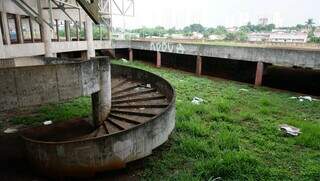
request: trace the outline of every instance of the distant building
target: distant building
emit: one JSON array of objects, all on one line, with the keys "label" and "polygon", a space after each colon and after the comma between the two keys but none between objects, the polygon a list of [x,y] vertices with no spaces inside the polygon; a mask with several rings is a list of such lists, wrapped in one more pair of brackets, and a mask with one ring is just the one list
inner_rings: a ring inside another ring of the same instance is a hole
[{"label": "distant building", "polygon": [[205,36],[204,35],[198,32],[193,32],[191,38],[194,39],[201,39]]},{"label": "distant building", "polygon": [[275,28],[277,29],[273,29],[272,32],[274,33],[278,33],[283,32],[284,33],[288,33],[291,31],[289,29],[283,28]]},{"label": "distant building", "polygon": [[185,39],[186,37],[182,34],[172,34],[171,37],[173,39]]},{"label": "distant building", "polygon": [[308,34],[306,33],[300,32],[296,33],[292,33],[276,32],[271,34],[269,40],[271,42],[276,42],[293,43],[306,43],[308,39]]},{"label": "distant building", "polygon": [[315,31],[314,34],[314,35],[316,38],[320,38],[320,29],[319,31]]},{"label": "distant building", "polygon": [[224,35],[220,35],[212,34],[214,35],[209,35],[208,38],[210,40],[223,40],[227,37]]},{"label": "distant building", "polygon": [[260,18],[259,20],[259,24],[263,26],[269,25],[268,24],[268,18]]},{"label": "distant building", "polygon": [[259,42],[268,41],[270,37],[270,33],[252,33],[248,34],[248,41],[251,42]]},{"label": "distant building", "polygon": [[238,27],[234,26],[235,27],[231,27],[227,28],[227,31],[230,32],[237,32],[238,31]]}]

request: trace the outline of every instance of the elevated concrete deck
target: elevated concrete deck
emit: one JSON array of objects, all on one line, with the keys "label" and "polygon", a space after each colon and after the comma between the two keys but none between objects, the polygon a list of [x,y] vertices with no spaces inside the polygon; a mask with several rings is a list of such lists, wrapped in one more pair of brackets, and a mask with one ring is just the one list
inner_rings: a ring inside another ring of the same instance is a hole
[{"label": "elevated concrete deck", "polygon": [[199,44],[182,43],[169,41],[170,42],[164,41],[112,41],[112,48],[116,49],[123,48],[128,48],[140,50],[152,51],[168,53],[172,53],[189,55],[222,58],[239,60],[255,62],[260,62],[282,66],[290,67],[294,66],[306,68],[316,69],[320,69],[320,50],[314,50],[286,48],[274,48],[252,47],[230,46]]}]

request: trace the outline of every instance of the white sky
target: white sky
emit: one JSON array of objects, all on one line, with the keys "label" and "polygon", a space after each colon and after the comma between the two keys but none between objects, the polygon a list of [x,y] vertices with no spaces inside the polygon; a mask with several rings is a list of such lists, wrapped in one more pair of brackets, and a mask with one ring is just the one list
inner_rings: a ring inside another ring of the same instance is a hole
[{"label": "white sky", "polygon": [[113,25],[116,27],[123,27],[124,25],[128,28],[136,28],[144,26],[149,27],[153,27],[159,25],[163,26],[167,28],[172,27],[180,28],[195,23],[200,23],[207,27],[214,27],[218,25],[223,25],[228,27],[235,26],[239,26],[245,24],[250,21],[255,24],[257,23],[259,18],[264,17],[269,18],[269,23],[274,23],[278,26],[289,26],[299,24],[297,23],[303,24],[309,18],[313,18],[318,26],[320,23],[320,0],[240,0],[135,0],[135,17],[130,17],[124,18],[117,16],[113,16]]}]

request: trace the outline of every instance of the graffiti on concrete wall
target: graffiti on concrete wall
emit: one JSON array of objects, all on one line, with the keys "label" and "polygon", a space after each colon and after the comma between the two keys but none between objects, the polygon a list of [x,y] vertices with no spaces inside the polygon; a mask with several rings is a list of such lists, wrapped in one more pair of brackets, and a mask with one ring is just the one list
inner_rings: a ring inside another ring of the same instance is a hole
[{"label": "graffiti on concrete wall", "polygon": [[185,53],[185,49],[181,43],[177,43],[163,42],[151,42],[150,45],[150,50],[154,51],[165,52],[174,53],[183,54]]}]

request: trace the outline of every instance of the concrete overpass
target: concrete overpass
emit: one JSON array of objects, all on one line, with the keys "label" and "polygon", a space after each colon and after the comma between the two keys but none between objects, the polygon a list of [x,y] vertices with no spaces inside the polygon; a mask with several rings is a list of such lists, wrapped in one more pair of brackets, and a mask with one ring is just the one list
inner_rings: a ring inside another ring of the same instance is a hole
[{"label": "concrete overpass", "polygon": [[112,41],[112,48],[117,49],[129,48],[129,59],[133,60],[133,50],[140,50],[153,51],[157,53],[157,66],[161,67],[161,52],[168,53],[191,55],[195,56],[196,66],[196,74],[201,75],[202,69],[202,57],[211,57],[222,58],[226,60],[231,59],[235,60],[248,61],[257,63],[256,78],[255,85],[261,85],[263,72],[264,68],[264,64],[269,64],[288,67],[298,67],[314,69],[320,69],[320,50],[285,48],[268,48],[256,47],[234,46],[211,45],[207,44],[201,44],[183,43],[171,41],[136,41]]}]

